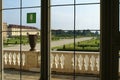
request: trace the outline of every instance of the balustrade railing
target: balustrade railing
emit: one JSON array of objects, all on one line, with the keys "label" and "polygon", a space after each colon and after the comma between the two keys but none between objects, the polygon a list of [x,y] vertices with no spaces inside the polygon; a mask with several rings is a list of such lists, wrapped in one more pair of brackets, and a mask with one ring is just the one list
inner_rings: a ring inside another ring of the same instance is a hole
[{"label": "balustrade railing", "polygon": [[[74,57],[74,54],[73,53],[75,52],[67,51],[59,51],[54,52],[51,52],[51,70],[55,72],[58,72],[71,73],[75,70],[73,69],[77,70],[74,72],[78,73],[82,73],[97,74],[99,73],[99,61],[100,63],[99,56],[99,52],[76,52]],[[30,70],[34,69],[33,70],[37,69],[40,70],[40,65],[42,65],[40,61],[41,58],[40,53],[41,52],[33,51],[23,51],[19,52],[21,51],[4,50],[4,59],[3,57],[4,63],[4,68],[11,68],[20,69],[20,68],[24,70]],[[75,59],[73,58],[75,57]]]},{"label": "balustrade railing", "polygon": [[[73,72],[75,68],[75,72],[78,73],[87,73],[94,74],[98,74],[99,70],[99,61],[100,63],[99,56],[99,52],[76,52],[74,57],[74,54],[73,53],[75,52],[71,52],[67,51],[69,52],[52,52],[51,57],[51,65],[52,71],[60,72],[69,73]],[[75,59],[73,58],[75,57]]]},{"label": "balustrade railing", "polygon": [[21,51],[6,50],[3,51],[4,53],[3,57],[4,56],[3,60],[4,62],[4,68],[11,68],[20,69],[20,68],[24,70],[29,70],[31,68],[37,68],[38,66],[38,58],[39,52],[24,51],[20,52]]}]

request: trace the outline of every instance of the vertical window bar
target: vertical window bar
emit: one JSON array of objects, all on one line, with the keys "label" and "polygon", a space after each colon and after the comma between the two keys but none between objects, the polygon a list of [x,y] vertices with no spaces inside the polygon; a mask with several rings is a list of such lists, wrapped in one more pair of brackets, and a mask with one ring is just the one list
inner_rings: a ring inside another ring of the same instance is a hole
[{"label": "vertical window bar", "polygon": [[22,26],[21,28],[22,24],[22,0],[20,0],[20,80],[22,80],[22,43],[21,45],[22,39]]},{"label": "vertical window bar", "polygon": [[2,35],[2,25],[3,27],[2,22],[2,0],[0,0],[0,79],[3,80],[3,50],[2,52],[3,43],[2,38],[3,40]]},{"label": "vertical window bar", "polygon": [[50,34],[51,36],[50,32],[51,34],[50,29],[50,0],[41,0],[41,76],[40,80],[50,80],[51,76],[50,77],[51,73],[51,71],[50,68],[51,70],[50,65]]},{"label": "vertical window bar", "polygon": [[117,39],[119,40],[118,37],[116,38],[115,35],[116,32],[113,30],[117,27],[116,26],[118,27],[118,21],[116,16],[117,14],[116,15],[117,11],[116,13],[117,9],[116,11],[117,7],[116,8],[117,4],[115,4],[116,1],[119,2],[118,0],[101,0],[100,9],[101,7],[101,11],[100,14],[101,12],[100,16],[101,14],[100,25],[101,41],[100,50],[101,48],[100,54],[101,52],[100,57],[100,76],[101,80],[118,80],[118,52],[117,47],[119,46],[116,46],[115,42],[115,38]]},{"label": "vertical window bar", "polygon": [[76,40],[75,42],[76,34],[76,0],[74,0],[74,71],[73,79],[75,80],[75,76],[76,68],[76,61],[75,63],[76,59],[75,58],[76,58],[75,51],[76,46],[75,48],[76,45],[75,44]]},{"label": "vertical window bar", "polygon": [[111,14],[110,16],[111,12],[110,13],[111,8],[110,4],[111,0],[110,1],[109,3],[109,1],[101,0],[101,5],[100,3],[101,7],[100,5],[101,10],[101,14],[99,15],[101,15],[100,19],[101,17],[100,22],[101,20],[100,24],[101,26],[100,27],[101,31],[100,29],[101,33],[100,31],[101,35],[101,39],[100,37],[101,41],[101,45],[100,46],[101,50],[100,53],[101,51],[100,58],[100,76],[101,80],[111,80],[111,76],[112,76],[110,71],[111,67],[110,69],[111,63],[110,65],[111,60],[110,56],[111,52],[110,49],[111,51],[111,43],[110,45],[111,40],[110,42],[111,38],[110,39],[111,35],[111,31],[110,33],[111,29],[110,31],[111,27],[111,24],[110,26],[111,22],[110,19],[109,21]]}]

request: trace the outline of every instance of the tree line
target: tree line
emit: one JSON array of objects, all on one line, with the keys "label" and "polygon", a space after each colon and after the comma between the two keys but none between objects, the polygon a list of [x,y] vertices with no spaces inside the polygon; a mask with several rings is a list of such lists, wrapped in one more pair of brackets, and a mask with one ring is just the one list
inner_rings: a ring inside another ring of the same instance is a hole
[{"label": "tree line", "polygon": [[98,37],[100,35],[100,31],[99,30],[95,30],[93,31],[92,29],[92,31],[88,29],[89,30],[74,30],[76,31],[72,30],[53,30],[51,31],[53,36],[61,37],[65,36],[63,37],[71,37],[75,35],[76,37],[83,36],[87,37],[88,36],[94,36]]}]

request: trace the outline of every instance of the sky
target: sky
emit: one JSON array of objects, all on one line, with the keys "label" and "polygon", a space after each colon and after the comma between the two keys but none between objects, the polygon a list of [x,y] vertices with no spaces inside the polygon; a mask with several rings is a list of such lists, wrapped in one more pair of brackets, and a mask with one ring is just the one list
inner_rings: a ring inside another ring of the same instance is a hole
[{"label": "sky", "polygon": [[[75,28],[78,29],[82,30],[85,29],[100,29],[100,5],[98,4],[94,4],[96,5],[77,5],[76,8],[76,15],[74,16],[74,6],[63,6],[51,7],[51,28],[54,29],[73,30],[74,28],[74,18],[75,16]],[[42,9],[38,8],[33,8],[35,9],[31,8],[27,8],[22,10],[22,25],[34,26],[38,28],[40,28],[40,24],[41,20],[40,22],[41,14],[40,16],[41,11],[40,10]],[[9,24],[18,24],[19,26],[20,22],[20,10],[18,9],[12,9],[10,10],[4,10],[3,12],[3,21],[8,23]],[[20,0],[3,0],[3,7],[4,9],[7,8],[11,8],[20,7]],[[22,3],[22,7],[41,6],[40,5],[40,0],[21,0],[23,1]],[[27,16],[26,18],[27,13],[30,13],[35,12],[37,15],[37,19],[36,17],[37,21],[36,19],[37,22],[33,24],[34,23],[27,23],[26,20]],[[51,5],[69,4],[73,4],[74,2],[74,0],[51,0]],[[99,2],[99,0],[76,0],[76,3],[94,3]]]}]

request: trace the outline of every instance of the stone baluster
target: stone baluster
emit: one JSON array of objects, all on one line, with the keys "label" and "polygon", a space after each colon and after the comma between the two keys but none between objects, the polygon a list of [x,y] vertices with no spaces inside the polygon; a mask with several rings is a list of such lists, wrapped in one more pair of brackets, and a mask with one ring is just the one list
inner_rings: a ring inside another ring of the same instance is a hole
[{"label": "stone baluster", "polygon": [[13,65],[16,65],[16,53],[14,52],[12,59],[13,57]]},{"label": "stone baluster", "polygon": [[54,61],[54,57],[52,53],[51,55],[51,59],[50,57],[51,63],[51,68],[53,68]]},{"label": "stone baluster", "polygon": [[[72,58],[72,66],[73,66],[73,70],[75,68],[76,69],[76,66],[77,66],[77,56],[75,56],[75,59],[74,59],[74,57]],[[75,60],[75,61],[74,60]]]},{"label": "stone baluster", "polygon": [[55,62],[56,68],[58,68],[59,62],[59,57],[57,53],[55,57]]},{"label": "stone baluster", "polygon": [[83,64],[83,59],[82,55],[79,55],[78,62],[79,71],[80,70],[82,70]]},{"label": "stone baluster", "polygon": [[60,58],[60,61],[61,69],[65,68],[64,67],[64,62],[65,58],[63,54],[62,54]]},{"label": "stone baluster", "polygon": [[90,63],[91,71],[94,71],[95,67],[95,56],[93,54],[90,58]]},{"label": "stone baluster", "polygon": [[100,66],[100,61],[99,54],[96,59],[96,63],[97,71],[99,71],[99,66],[100,68],[99,64]]},{"label": "stone baluster", "polygon": [[20,53],[18,53],[17,56],[17,63],[19,67],[20,65]]},{"label": "stone baluster", "polygon": [[8,53],[6,52],[5,51],[4,58],[5,65],[7,65],[9,59],[8,58]]},{"label": "stone baluster", "polygon": [[22,66],[25,66],[25,60],[26,58],[25,55],[26,57],[25,53],[22,53]]},{"label": "stone baluster", "polygon": [[89,59],[88,55],[85,55],[84,60],[84,65],[85,71],[87,71],[89,66]]},{"label": "stone baluster", "polygon": [[38,63],[40,66],[41,60],[41,56],[38,56]]},{"label": "stone baluster", "polygon": [[12,55],[10,51],[9,56],[8,60],[9,58],[9,65],[12,65]]}]

